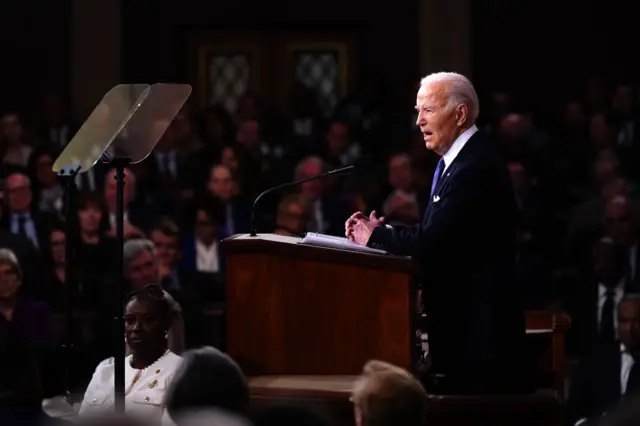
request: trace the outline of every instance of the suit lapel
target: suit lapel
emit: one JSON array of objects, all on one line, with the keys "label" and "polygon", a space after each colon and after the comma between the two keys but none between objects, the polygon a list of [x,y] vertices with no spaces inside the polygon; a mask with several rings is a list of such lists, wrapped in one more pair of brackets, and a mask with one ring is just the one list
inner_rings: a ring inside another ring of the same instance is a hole
[{"label": "suit lapel", "polygon": [[433,211],[433,207],[435,203],[440,202],[440,195],[442,191],[445,187],[447,183],[450,179],[452,175],[454,175],[459,165],[457,162],[457,156],[448,168],[447,167],[442,176],[438,181],[435,188],[433,193],[430,197],[428,201],[426,215],[427,219]]},{"label": "suit lapel", "polygon": [[472,158],[476,150],[481,148],[481,130],[472,135],[458,154],[445,170],[443,174],[438,181],[432,195],[429,200],[427,207],[426,217],[429,217],[433,209],[432,209],[434,202],[439,202],[442,191],[446,186],[451,177],[455,177],[455,174],[461,165],[464,164],[467,158]]}]

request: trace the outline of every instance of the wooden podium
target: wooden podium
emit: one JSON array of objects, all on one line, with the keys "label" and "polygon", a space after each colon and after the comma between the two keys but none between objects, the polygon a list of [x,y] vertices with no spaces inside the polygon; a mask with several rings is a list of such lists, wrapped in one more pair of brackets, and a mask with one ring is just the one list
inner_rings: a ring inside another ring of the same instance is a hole
[{"label": "wooden podium", "polygon": [[223,240],[222,248],[226,257],[226,308],[227,352],[237,361],[248,376],[283,375],[356,375],[360,373],[365,362],[371,359],[380,359],[413,371],[419,354],[416,337],[415,316],[415,287],[412,279],[414,264],[409,258],[389,256],[302,245],[299,238],[262,234],[254,237],[244,234]]}]

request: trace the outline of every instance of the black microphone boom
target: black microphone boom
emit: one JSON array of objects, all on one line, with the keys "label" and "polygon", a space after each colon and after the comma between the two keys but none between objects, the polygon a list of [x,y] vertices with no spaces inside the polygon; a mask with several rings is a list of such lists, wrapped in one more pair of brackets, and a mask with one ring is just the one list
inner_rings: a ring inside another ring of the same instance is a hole
[{"label": "black microphone boom", "polygon": [[355,171],[365,168],[368,164],[372,162],[372,157],[366,156],[359,159],[351,165],[335,169],[313,176],[300,180],[291,182],[287,182],[267,189],[258,195],[253,202],[251,210],[251,217],[250,221],[251,237],[257,237],[257,232],[254,225],[254,220],[256,207],[261,198],[270,193],[282,189],[299,185],[314,180],[336,175],[350,174]]}]

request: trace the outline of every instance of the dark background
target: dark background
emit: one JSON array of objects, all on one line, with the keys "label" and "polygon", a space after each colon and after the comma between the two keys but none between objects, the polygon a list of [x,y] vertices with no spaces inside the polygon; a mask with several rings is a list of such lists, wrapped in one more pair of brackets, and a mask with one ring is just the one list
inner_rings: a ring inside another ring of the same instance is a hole
[{"label": "dark background", "polygon": [[[189,0],[178,3],[166,0],[154,2],[151,8],[147,2],[127,1],[122,6],[123,78],[124,82],[145,81],[189,81],[189,63],[186,45],[189,32],[198,29],[227,29],[232,27],[238,31],[295,32],[344,29],[357,33],[361,43],[361,72],[376,72],[386,79],[393,93],[405,92],[418,76],[418,35],[417,2],[413,0],[373,3],[366,0],[306,2],[236,0],[228,3]],[[634,44],[637,37],[637,14],[632,10],[633,2],[576,2],[475,0],[473,4],[473,78],[481,93],[503,85],[521,94],[533,103],[544,106],[549,96],[563,98],[569,96],[589,76],[604,69],[615,78],[635,79],[638,68]],[[0,39],[3,45],[0,107],[26,104],[43,91],[53,89],[68,94],[70,63],[69,22],[70,4],[69,0],[10,0],[0,4]]]}]

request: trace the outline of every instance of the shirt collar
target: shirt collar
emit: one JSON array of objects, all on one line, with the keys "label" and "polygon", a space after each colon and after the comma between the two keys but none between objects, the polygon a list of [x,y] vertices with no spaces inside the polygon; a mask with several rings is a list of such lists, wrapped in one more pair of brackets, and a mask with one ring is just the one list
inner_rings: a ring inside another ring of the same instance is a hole
[{"label": "shirt collar", "polygon": [[443,156],[445,164],[445,171],[455,159],[459,153],[469,140],[478,130],[477,126],[474,125],[468,129],[458,136],[446,153]]},{"label": "shirt collar", "polygon": [[[599,298],[601,298],[605,297],[607,292],[607,288],[604,284],[600,283],[598,285],[598,294]],[[625,283],[625,281],[623,277],[618,284],[614,287],[611,290],[615,293],[622,291],[623,291]]]}]

